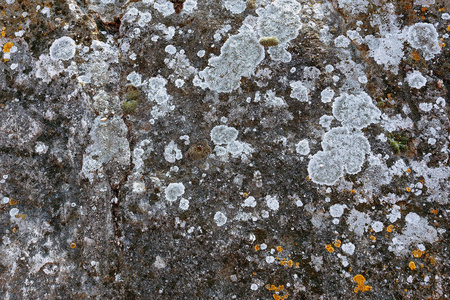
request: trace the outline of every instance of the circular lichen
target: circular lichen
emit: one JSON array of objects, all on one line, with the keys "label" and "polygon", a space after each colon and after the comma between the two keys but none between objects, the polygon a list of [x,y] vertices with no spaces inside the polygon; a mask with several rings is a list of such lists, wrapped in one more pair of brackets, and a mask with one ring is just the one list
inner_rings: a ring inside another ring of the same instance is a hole
[{"label": "circular lichen", "polygon": [[134,114],[136,112],[138,103],[137,102],[136,100],[132,100],[130,101],[126,101],[122,103],[122,109],[124,114]]}]

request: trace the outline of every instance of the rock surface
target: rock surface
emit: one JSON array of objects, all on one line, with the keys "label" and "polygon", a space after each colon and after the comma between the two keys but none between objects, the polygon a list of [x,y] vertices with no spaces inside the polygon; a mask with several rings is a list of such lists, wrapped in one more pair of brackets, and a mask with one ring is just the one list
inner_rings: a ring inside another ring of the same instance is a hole
[{"label": "rock surface", "polygon": [[443,0],[399,1],[369,0],[216,0],[128,0],[43,1],[7,0],[0,4],[2,62],[0,66],[0,299],[449,299],[449,167],[450,2]]}]

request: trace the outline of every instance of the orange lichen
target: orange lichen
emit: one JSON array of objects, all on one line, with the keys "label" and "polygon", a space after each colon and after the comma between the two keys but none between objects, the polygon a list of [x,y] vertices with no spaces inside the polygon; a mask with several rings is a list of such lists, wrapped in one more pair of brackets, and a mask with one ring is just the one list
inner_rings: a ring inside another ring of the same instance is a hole
[{"label": "orange lichen", "polygon": [[390,233],[393,231],[394,231],[394,225],[390,224],[392,225],[387,226],[386,231]]},{"label": "orange lichen", "polygon": [[334,251],[334,249],[331,244],[327,244],[326,246],[325,244],[325,247],[329,253],[335,252]]},{"label": "orange lichen", "polygon": [[334,242],[334,246],[338,248],[341,246],[341,241],[339,240],[335,240]]},{"label": "orange lichen", "polygon": [[410,187],[406,187],[406,191],[409,192],[411,191],[411,188]]},{"label": "orange lichen", "polygon": [[277,287],[274,285],[267,284],[266,286],[266,290],[267,289],[271,291],[275,291],[278,292],[284,290],[284,285],[280,285]]},{"label": "orange lichen", "polygon": [[18,229],[15,227],[14,227],[12,231],[14,232],[12,233],[16,233]]},{"label": "orange lichen", "polygon": [[412,253],[414,257],[419,258],[426,252],[424,251],[422,251],[418,249],[411,252]]},{"label": "orange lichen", "polygon": [[247,198],[249,195],[249,194],[245,192],[242,194],[243,198]]},{"label": "orange lichen", "polygon": [[416,61],[420,60],[420,56],[415,50],[414,52],[413,50],[412,55],[413,60],[417,60]]},{"label": "orange lichen", "polygon": [[291,260],[290,259],[287,263],[289,268],[291,268],[293,265],[293,261]]},{"label": "orange lichen", "polygon": [[410,261],[409,264],[410,265],[408,265],[411,270],[415,270],[416,268],[416,264],[412,261]]},{"label": "orange lichen", "polygon": [[306,178],[307,181],[311,181],[311,177],[310,179],[309,175],[307,175]]},{"label": "orange lichen", "polygon": [[372,241],[376,241],[376,237],[372,235],[371,234],[370,238]]},{"label": "orange lichen", "polygon": [[276,249],[277,251],[282,252],[283,250],[284,249],[280,246],[277,246]]},{"label": "orange lichen", "polygon": [[434,209],[430,211],[432,212],[430,213],[434,214],[438,214],[438,210],[436,209]]},{"label": "orange lichen", "polygon": [[282,266],[286,266],[287,262],[288,261],[283,261],[285,260],[281,261],[280,263]]},{"label": "orange lichen", "polygon": [[450,23],[446,29],[448,30],[446,31],[450,31]]},{"label": "orange lichen", "polygon": [[259,251],[260,250],[260,246],[256,244],[254,247],[255,251]]},{"label": "orange lichen", "polygon": [[426,7],[422,7],[421,10],[422,12],[426,12],[428,8]]},{"label": "orange lichen", "polygon": [[17,203],[17,201],[12,198],[10,198],[9,203],[11,205],[16,205]]},{"label": "orange lichen", "polygon": [[75,247],[76,249],[76,244],[77,243],[73,242],[70,244],[70,248],[74,249]]},{"label": "orange lichen", "polygon": [[14,44],[11,42],[7,42],[9,43],[5,43],[3,47],[3,52],[5,53],[9,53]]},{"label": "orange lichen", "polygon": [[295,264],[296,268],[299,268],[300,263],[298,262],[296,263]]},{"label": "orange lichen", "polygon": [[352,193],[356,194],[356,191],[352,189],[351,188],[350,193]]},{"label": "orange lichen", "polygon": [[353,277],[353,281],[357,283],[358,285],[359,286],[355,287],[354,292],[356,293],[359,291],[363,292],[368,291],[369,291],[373,288],[370,286],[368,286],[363,283],[366,281],[366,280],[363,275],[359,274]]},{"label": "orange lichen", "polygon": [[411,171],[411,169],[409,168],[405,171],[408,173],[412,172]]}]

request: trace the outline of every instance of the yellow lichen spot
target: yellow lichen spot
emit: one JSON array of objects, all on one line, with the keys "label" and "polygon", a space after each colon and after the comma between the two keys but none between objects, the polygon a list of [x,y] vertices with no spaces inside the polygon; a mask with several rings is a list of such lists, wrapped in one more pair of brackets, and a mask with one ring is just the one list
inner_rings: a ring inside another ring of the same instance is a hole
[{"label": "yellow lichen spot", "polygon": [[411,169],[409,168],[405,171],[408,173],[412,172],[411,171]]},{"label": "yellow lichen spot", "polygon": [[410,266],[408,267],[412,270],[415,270],[416,268],[416,266],[414,262],[412,261],[410,261],[408,266]]},{"label": "yellow lichen spot", "polygon": [[369,291],[373,288],[370,286],[368,286],[363,283],[366,281],[363,275],[359,274],[353,277],[353,281],[357,283],[358,285],[359,286],[355,287],[354,292],[356,293],[359,291],[363,292],[368,291]]},{"label": "yellow lichen spot", "polygon": [[426,251],[422,251],[418,249],[413,251],[412,252],[413,256],[417,258],[420,258],[425,252]]},{"label": "yellow lichen spot", "polygon": [[256,272],[253,272],[252,275],[256,276],[257,275]]},{"label": "yellow lichen spot", "polygon": [[439,11],[440,12],[444,11],[445,9],[444,8],[440,8]]},{"label": "yellow lichen spot", "polygon": [[422,12],[426,12],[428,8],[426,7],[422,7],[421,10]]},{"label": "yellow lichen spot", "polygon": [[435,265],[436,261],[434,256],[430,256],[429,259],[431,265]]},{"label": "yellow lichen spot", "polygon": [[12,231],[14,232],[12,233],[16,233],[18,229],[15,227],[14,227]]},{"label": "yellow lichen spot", "polygon": [[76,244],[77,243],[73,242],[70,244],[70,248],[74,249],[75,247],[76,249]]},{"label": "yellow lichen spot", "polygon": [[387,226],[386,231],[390,233],[394,230],[394,225],[390,224],[392,225]]},{"label": "yellow lichen spot", "polygon": [[10,198],[9,203],[11,205],[16,205],[17,203],[17,201],[12,198]]},{"label": "yellow lichen spot", "polygon": [[436,209],[434,209],[430,211],[432,212],[430,213],[434,214],[438,214],[438,210]]},{"label": "yellow lichen spot", "polygon": [[296,268],[299,268],[300,263],[298,261],[296,264],[295,262]]},{"label": "yellow lichen spot", "polygon": [[243,198],[247,198],[249,195],[249,194],[245,192],[242,194]]},{"label": "yellow lichen spot", "polygon": [[279,263],[283,266],[286,266],[287,262],[286,261],[282,261]]},{"label": "yellow lichen spot", "polygon": [[277,246],[276,249],[277,251],[282,252],[283,250],[284,249],[280,246]]},{"label": "yellow lichen spot", "polygon": [[409,192],[411,192],[411,188],[410,187],[406,187],[406,191]]},{"label": "yellow lichen spot", "polygon": [[254,247],[255,251],[259,251],[260,250],[260,246],[256,244]]},{"label": "yellow lichen spot", "polygon": [[413,50],[412,55],[413,60],[417,61],[420,60],[420,56],[415,50],[414,52]]},{"label": "yellow lichen spot", "polygon": [[335,252],[334,251],[334,249],[331,244],[327,244],[326,246],[325,244],[325,247],[329,253]]},{"label": "yellow lichen spot", "polygon": [[334,242],[334,246],[338,248],[341,246],[341,241],[339,240],[335,240]]},{"label": "yellow lichen spot", "polygon": [[450,31],[450,23],[446,29],[448,31]]},{"label": "yellow lichen spot", "polygon": [[293,265],[293,261],[291,260],[290,259],[287,263],[289,268],[291,268]]},{"label": "yellow lichen spot", "polygon": [[281,296],[277,295],[278,294],[273,294],[273,298],[276,300],[281,300]]},{"label": "yellow lichen spot", "polygon": [[306,177],[307,182],[308,181],[312,181],[311,180],[308,174]]},{"label": "yellow lichen spot", "polygon": [[372,241],[376,241],[376,237],[372,235],[371,234],[370,238]]},{"label": "yellow lichen spot", "polygon": [[3,48],[3,52],[5,53],[9,53],[14,44],[11,42],[7,42],[9,43],[4,44]]},{"label": "yellow lichen spot", "polygon": [[356,191],[352,189],[351,188],[350,193],[352,193],[356,194]]}]

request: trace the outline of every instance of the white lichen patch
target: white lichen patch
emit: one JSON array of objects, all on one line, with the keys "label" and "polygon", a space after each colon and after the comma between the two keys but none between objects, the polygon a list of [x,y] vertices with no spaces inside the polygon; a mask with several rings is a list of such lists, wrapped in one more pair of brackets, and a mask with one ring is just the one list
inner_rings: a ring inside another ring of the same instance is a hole
[{"label": "white lichen patch", "polygon": [[409,253],[410,249],[409,248],[411,244],[415,244],[427,242],[428,243],[433,243],[438,240],[437,231],[435,228],[429,225],[427,219],[421,217],[415,213],[410,212],[406,215],[405,219],[406,223],[405,227],[402,229],[401,234],[397,234],[393,239],[388,249],[398,255],[401,254],[405,254]]},{"label": "white lichen patch", "polygon": [[216,221],[217,226],[221,227],[222,226],[226,224],[227,220],[227,218],[225,214],[219,211],[215,213],[214,218],[215,223]]},{"label": "white lichen patch", "polygon": [[330,87],[326,87],[321,93],[321,100],[323,103],[327,103],[331,102],[335,94],[335,92]]},{"label": "white lichen patch", "polygon": [[421,72],[417,71],[413,71],[413,72],[407,74],[406,79],[406,80],[411,88],[420,89],[426,85],[427,79],[423,76]]},{"label": "white lichen patch", "polygon": [[267,206],[271,209],[271,210],[276,211],[279,209],[279,202],[276,196],[273,196],[267,195],[265,198]]},{"label": "white lichen patch", "polygon": [[299,15],[298,15],[301,10],[301,4],[293,0],[276,0],[264,8],[258,8],[256,11],[259,17],[258,20],[258,32],[260,37],[276,37],[279,41],[279,45],[269,48],[268,53],[273,60],[278,61],[289,62],[291,59],[291,54],[286,50],[289,41],[296,38],[301,27],[301,23]]},{"label": "white lichen patch", "polygon": [[341,121],[344,126],[352,127],[354,128],[361,129],[369,125],[378,121],[381,115],[380,110],[372,103],[372,99],[366,92],[362,92],[355,95],[351,95],[344,93],[340,96],[336,98],[333,104],[333,114],[337,120]]},{"label": "white lichen patch", "polygon": [[308,155],[310,153],[310,149],[308,140],[306,139],[304,139],[297,143],[296,148],[296,152],[301,155]]},{"label": "white lichen patch", "polygon": [[175,201],[185,193],[185,189],[184,184],[180,182],[181,183],[170,183],[165,190],[165,197],[167,201],[173,202]]},{"label": "white lichen patch", "polygon": [[417,23],[409,27],[407,40],[413,48],[421,50],[426,61],[427,60],[433,59],[436,54],[438,54],[441,52],[441,48],[439,44],[438,34],[435,27],[431,24],[427,23]]},{"label": "white lichen patch", "polygon": [[341,249],[342,247],[343,252],[347,253],[349,255],[353,255],[355,250],[355,246],[354,244],[349,242],[350,243],[346,243],[342,244]]},{"label": "white lichen patch", "polygon": [[169,112],[175,108],[169,103],[172,98],[167,92],[166,86],[167,82],[166,78],[160,77],[153,77],[143,82],[145,83],[142,84],[144,90],[147,94],[148,99],[156,104],[152,109],[151,114],[154,119],[157,119],[164,116]]},{"label": "white lichen patch", "polygon": [[91,132],[89,133],[92,143],[86,149],[83,159],[82,173],[83,177],[88,179],[92,183],[97,173],[103,165],[110,163],[112,161],[123,168],[127,167],[130,163],[130,158],[131,154],[128,141],[126,138],[127,128],[123,120],[118,116],[102,121],[102,117],[100,116],[95,119]]},{"label": "white lichen patch", "polygon": [[76,50],[76,46],[75,42],[72,38],[68,37],[61,37],[53,42],[50,48],[50,56],[52,60],[68,60],[74,57],[75,55]]},{"label": "white lichen patch", "polygon": [[352,209],[349,216],[347,218],[347,223],[349,226],[349,230],[352,231],[359,236],[361,236],[367,231],[369,226],[371,223],[371,219],[368,214],[359,211],[355,209]]},{"label": "white lichen patch", "polygon": [[182,158],[182,154],[181,150],[179,150],[177,145],[173,140],[171,141],[170,141],[168,145],[167,144],[164,150],[164,156],[165,160],[171,163],[173,163],[177,160],[183,159]]},{"label": "white lichen patch", "polygon": [[290,95],[290,97],[298,100],[302,102],[309,102],[309,89],[300,81],[293,81],[295,82],[291,82],[290,85],[292,89]]},{"label": "white lichen patch", "polygon": [[207,88],[219,92],[230,92],[238,88],[242,77],[249,77],[253,74],[256,67],[264,58],[264,48],[260,45],[255,32],[250,26],[244,25],[239,30],[239,34],[229,37],[222,47],[220,56],[209,58],[208,65],[204,70],[199,72],[198,76],[194,80],[194,85],[198,85],[204,89]]},{"label": "white lichen patch", "polygon": [[236,140],[238,135],[238,131],[235,128],[224,125],[217,125],[212,129],[210,134],[211,138],[212,141],[217,145],[225,145],[230,143]]},{"label": "white lichen patch", "polygon": [[335,204],[331,206],[329,210],[330,211],[330,215],[334,218],[339,218],[343,215],[344,211],[347,207],[344,203],[344,205],[340,204]]}]

